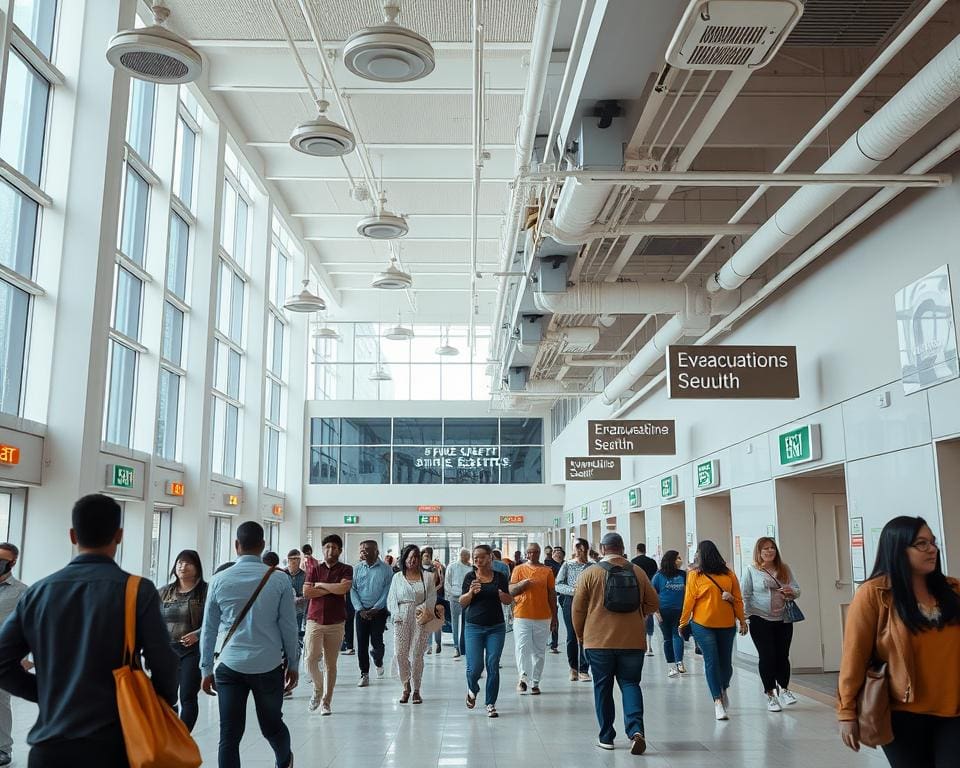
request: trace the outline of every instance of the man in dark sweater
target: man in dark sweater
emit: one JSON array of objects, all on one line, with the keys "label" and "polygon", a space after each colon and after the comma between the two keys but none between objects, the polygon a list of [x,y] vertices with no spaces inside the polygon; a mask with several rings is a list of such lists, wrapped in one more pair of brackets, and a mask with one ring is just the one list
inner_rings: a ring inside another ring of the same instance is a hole
[{"label": "man in dark sweater", "polygon": [[[82,498],[73,506],[70,539],[80,552],[67,566],[29,587],[0,631],[0,688],[39,705],[38,718],[27,739],[32,748],[29,757],[29,768],[60,768],[67,765],[125,768],[128,764],[119,718],[113,670],[122,666],[126,584],[129,574],[121,570],[114,559],[123,535],[120,506],[108,496],[93,494]],[[177,701],[177,657],[171,649],[170,638],[162,617],[156,587],[147,579],[142,579],[138,590],[135,653],[141,653],[156,692],[173,706]],[[25,672],[20,661],[32,652],[37,675]]]},{"label": "man in dark sweater", "polygon": [[[658,570],[658,565],[656,561],[646,555],[646,547],[644,543],[639,543],[637,546],[637,556],[630,561],[641,568],[651,581]],[[646,656],[654,656],[652,640],[654,633],[654,616],[649,614],[646,618],[647,649]]]}]

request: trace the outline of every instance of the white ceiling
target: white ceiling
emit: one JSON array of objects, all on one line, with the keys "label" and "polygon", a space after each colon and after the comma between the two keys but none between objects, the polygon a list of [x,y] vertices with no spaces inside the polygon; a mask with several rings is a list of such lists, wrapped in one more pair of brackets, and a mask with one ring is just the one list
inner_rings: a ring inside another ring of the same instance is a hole
[{"label": "white ceiling", "polygon": [[[436,69],[430,76],[409,84],[383,84],[360,79],[345,69],[339,57],[342,41],[363,26],[382,20],[382,0],[309,0],[328,50],[334,52],[334,79],[356,118],[352,127],[366,145],[371,166],[388,197],[388,209],[409,216],[410,234],[399,243],[403,267],[415,277],[413,297],[419,320],[468,322],[471,210],[473,46],[471,36],[472,0],[403,0],[400,21],[436,44]],[[371,214],[371,203],[352,198],[350,177],[362,181],[362,168],[356,152],[341,160],[308,157],[292,150],[286,142],[295,124],[314,117],[317,110],[278,25],[271,0],[169,0],[172,28],[192,41],[204,55],[206,84],[219,108],[229,111],[245,149],[259,154],[266,179],[283,199],[343,302],[330,314],[338,319],[370,319],[372,305],[388,316],[400,308],[412,311],[407,297],[368,287],[373,274],[385,268],[389,246],[362,239],[356,232],[357,219]],[[528,74],[527,61],[536,3],[517,0],[486,0],[484,4],[485,52],[485,104],[484,145],[490,155],[483,168],[480,188],[478,263],[482,273],[497,270],[499,239],[514,170],[514,140]],[[280,0],[280,6],[310,74],[320,78],[321,66],[296,0]],[[497,281],[491,276],[479,280],[481,322],[491,316]],[[329,118],[346,123],[329,92]]]}]

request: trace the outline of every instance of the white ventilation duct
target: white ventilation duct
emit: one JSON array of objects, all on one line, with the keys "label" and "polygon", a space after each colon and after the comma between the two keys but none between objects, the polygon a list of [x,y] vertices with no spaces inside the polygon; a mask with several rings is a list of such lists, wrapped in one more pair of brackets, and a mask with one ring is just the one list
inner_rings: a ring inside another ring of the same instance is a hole
[{"label": "white ventilation duct", "polygon": [[552,222],[552,238],[559,243],[566,245],[575,245],[583,243],[591,239],[589,234],[596,222],[609,196],[617,186],[616,184],[592,182],[584,183],[577,179],[565,181],[558,199]]},{"label": "white ventilation duct", "polygon": [[[949,44],[833,154],[817,171],[825,173],[870,173],[960,96],[960,36]],[[727,261],[708,283],[707,287],[711,292],[736,289],[770,258],[849,190],[841,185],[815,185],[799,190]]]},{"label": "white ventilation duct", "polygon": [[577,326],[563,329],[559,331],[549,332],[543,337],[546,342],[559,345],[559,354],[583,354],[591,352],[599,342],[600,332],[598,328]]},{"label": "white ventilation duct", "polygon": [[648,314],[667,314],[684,310],[687,305],[689,288],[683,284],[669,282],[624,282],[620,283],[580,283],[570,288],[564,293],[533,293],[534,303],[539,310],[553,314],[598,316],[603,315]]}]

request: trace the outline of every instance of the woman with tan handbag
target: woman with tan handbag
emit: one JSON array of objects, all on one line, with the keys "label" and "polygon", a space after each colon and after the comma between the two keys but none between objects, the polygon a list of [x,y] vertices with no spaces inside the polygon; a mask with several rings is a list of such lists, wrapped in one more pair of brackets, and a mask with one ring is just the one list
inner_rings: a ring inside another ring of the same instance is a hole
[{"label": "woman with tan handbag", "polygon": [[838,717],[841,737],[846,745],[857,752],[861,744],[882,747],[892,768],[944,768],[957,765],[960,739],[960,582],[943,575],[938,542],[922,517],[897,516],[882,529],[873,574],[858,588],[847,614],[838,687]]},{"label": "woman with tan handbag", "polygon": [[432,574],[426,577],[422,569],[421,552],[417,545],[410,544],[403,548],[400,558],[400,571],[393,576],[388,596],[387,606],[394,624],[395,655],[403,691],[398,703],[405,704],[410,700],[412,690],[414,704],[422,703],[420,688],[424,666],[424,657],[427,645],[430,641],[431,623],[435,621],[436,585]]}]

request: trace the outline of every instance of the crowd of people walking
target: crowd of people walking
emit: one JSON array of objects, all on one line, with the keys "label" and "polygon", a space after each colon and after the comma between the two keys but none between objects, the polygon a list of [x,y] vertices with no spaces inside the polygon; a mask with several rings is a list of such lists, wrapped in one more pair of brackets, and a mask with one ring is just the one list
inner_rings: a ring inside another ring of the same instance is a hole
[{"label": "crowd of people walking", "polygon": [[[236,559],[206,580],[200,555],[192,549],[177,554],[168,583],[157,589],[146,580],[131,584],[130,606],[136,610],[135,664],[148,668],[155,695],[177,709],[185,734],[198,723],[199,691],[219,697],[219,768],[239,768],[248,701],[252,697],[261,731],[281,768],[294,765],[290,733],[283,716],[284,702],[298,685],[301,653],[311,688],[307,712],[332,715],[339,654],[357,654],[360,689],[370,686],[371,660],[377,678],[387,677],[385,634],[392,630],[399,705],[422,705],[425,655],[441,653],[444,622],[450,619],[454,663],[464,657],[465,708],[476,710],[484,677],[483,713],[497,719],[502,655],[510,623],[515,647],[517,693],[540,695],[547,652],[559,649],[558,622],[563,617],[570,682],[592,682],[600,749],[616,748],[614,684],[621,692],[624,734],[634,755],[646,752],[642,679],[646,657],[656,655],[652,635],[657,624],[668,678],[684,677],[687,640],[694,637],[717,721],[728,720],[736,633],[752,638],[766,710],[774,714],[799,701],[790,688],[793,625],[805,618],[797,603],[802,587],[772,536],[760,537],[738,577],[713,541],[701,540],[689,565],[677,549],[664,552],[657,564],[641,545],[631,562],[620,534],[607,532],[594,555],[586,539],[574,539],[572,558],[560,546],[544,549],[532,542],[509,561],[487,543],[462,550],[446,565],[430,549],[407,543],[397,558],[381,557],[377,540],[362,541],[355,566],[343,561],[343,541],[333,533],[322,538],[320,559],[309,544],[288,552],[284,571],[275,553],[265,553],[264,529],[249,521],[236,528]],[[69,535],[79,553],[66,567],[28,588],[11,575],[20,553],[13,544],[0,543],[0,764],[10,764],[12,750],[10,694],[38,703],[38,718],[28,737],[30,768],[72,764],[127,768],[127,738],[121,725],[113,673],[123,657],[124,600],[128,577],[114,560],[123,535],[119,505],[109,497],[91,494],[75,503]],[[855,752],[863,744],[882,747],[891,766],[946,768],[960,749],[960,583],[943,575],[937,540],[923,518],[895,517],[882,530],[873,574],[856,590],[846,623],[837,708],[841,740]]]}]

